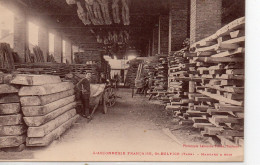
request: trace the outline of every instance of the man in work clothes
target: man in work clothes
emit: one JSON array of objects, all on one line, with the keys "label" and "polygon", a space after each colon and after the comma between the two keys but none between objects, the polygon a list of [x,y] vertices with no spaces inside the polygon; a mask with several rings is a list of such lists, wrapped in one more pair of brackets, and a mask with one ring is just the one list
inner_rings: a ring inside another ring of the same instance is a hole
[{"label": "man in work clothes", "polygon": [[89,101],[90,101],[90,83],[92,75],[91,73],[87,73],[85,77],[86,78],[81,79],[77,84],[76,86],[79,91],[82,91],[80,92],[80,96],[83,106],[83,115],[82,113],[83,117],[91,118],[90,117],[91,113]]}]

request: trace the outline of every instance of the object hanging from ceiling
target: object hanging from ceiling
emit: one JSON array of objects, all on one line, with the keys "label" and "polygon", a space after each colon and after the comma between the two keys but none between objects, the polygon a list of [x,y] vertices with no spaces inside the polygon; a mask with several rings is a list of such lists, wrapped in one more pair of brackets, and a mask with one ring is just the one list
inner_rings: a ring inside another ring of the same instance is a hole
[{"label": "object hanging from ceiling", "polygon": [[[114,23],[118,24],[121,22],[120,17],[119,2],[120,0],[112,0],[112,2],[113,3],[109,3],[109,0],[66,0],[67,4],[72,5],[76,4],[77,6],[77,13],[79,18],[84,24],[85,25],[91,25],[89,24],[98,25],[111,25],[114,21]],[[130,24],[130,18],[129,11],[128,0],[121,0],[122,9],[122,22],[125,26]],[[110,13],[112,13],[112,20],[110,14]],[[108,10],[112,9],[112,11],[111,12]],[[111,8],[109,5],[111,4]]]}]

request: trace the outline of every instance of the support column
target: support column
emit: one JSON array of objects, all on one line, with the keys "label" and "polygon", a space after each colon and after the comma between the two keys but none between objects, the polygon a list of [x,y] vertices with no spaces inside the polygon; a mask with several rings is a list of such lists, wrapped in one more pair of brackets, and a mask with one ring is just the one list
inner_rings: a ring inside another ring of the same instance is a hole
[{"label": "support column", "polygon": [[159,52],[161,54],[166,54],[167,56],[168,52],[168,48],[169,44],[168,45],[169,39],[168,40],[169,34],[169,16],[167,15],[162,15],[159,17],[160,27],[160,33],[159,37],[160,35],[159,49],[160,47]]},{"label": "support column", "polygon": [[168,49],[169,53],[171,51],[175,51],[180,50],[183,46],[183,41],[187,38],[189,38],[189,30],[188,26],[189,16],[189,0],[171,0],[170,7],[170,14],[169,22],[171,22],[171,25],[169,25],[170,36],[169,41],[171,41],[171,45],[170,43],[171,49]]},{"label": "support column", "polygon": [[61,63],[62,63],[62,39],[60,35],[61,34],[56,34],[54,37],[54,58],[56,62]]},{"label": "support column", "polygon": [[190,43],[192,44],[215,33],[220,27],[221,29],[221,18],[222,0],[193,0],[191,1],[190,20]]},{"label": "support column", "polygon": [[159,36],[158,38],[159,34],[159,28],[157,27],[153,29],[153,38],[152,53],[153,57],[155,54],[158,54],[158,45],[159,41],[158,43]]},{"label": "support column", "polygon": [[70,41],[66,41],[65,44],[65,55],[64,56],[69,63],[72,63],[71,57],[72,55],[72,46]]},{"label": "support column", "polygon": [[26,16],[25,12],[21,10],[17,10],[14,17],[14,51],[18,53],[20,60],[20,62],[25,62],[25,53],[26,47],[28,44],[28,35],[27,37],[28,32],[28,28]]},{"label": "support column", "polygon": [[47,55],[49,52],[49,38],[48,29],[44,27],[40,27],[39,30],[38,37],[39,35],[38,45],[41,49],[43,53],[44,59],[46,62],[47,60]]}]

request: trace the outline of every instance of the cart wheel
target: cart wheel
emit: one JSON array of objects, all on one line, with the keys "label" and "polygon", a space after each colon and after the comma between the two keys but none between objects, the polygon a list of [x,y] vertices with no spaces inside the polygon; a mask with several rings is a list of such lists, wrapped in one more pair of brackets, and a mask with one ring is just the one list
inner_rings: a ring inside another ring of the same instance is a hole
[{"label": "cart wheel", "polygon": [[115,92],[113,88],[107,88],[105,91],[105,96],[104,97],[106,106],[109,107],[113,107],[111,106],[115,105],[116,101],[116,97]]}]

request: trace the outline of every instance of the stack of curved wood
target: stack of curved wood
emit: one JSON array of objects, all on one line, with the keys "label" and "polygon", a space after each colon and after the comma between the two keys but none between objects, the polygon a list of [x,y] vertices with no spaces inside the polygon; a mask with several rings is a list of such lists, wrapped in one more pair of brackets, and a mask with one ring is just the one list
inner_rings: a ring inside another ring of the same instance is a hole
[{"label": "stack of curved wood", "polygon": [[22,74],[18,75],[15,75],[11,82],[13,84],[18,84],[22,86],[19,90],[18,95],[20,96],[20,100],[24,117],[23,116],[24,121],[28,127],[27,133],[26,144],[28,146],[46,146],[59,137],[75,123],[79,116],[76,113],[75,105],[76,106],[74,91],[74,87],[73,83],[69,82],[61,82],[60,76],[44,75],[31,75]]},{"label": "stack of curved wood", "polygon": [[24,147],[26,145],[24,145],[26,137],[26,132],[27,128],[26,127],[23,123],[23,115],[20,106],[18,93],[19,89],[19,86],[14,85],[10,84],[11,78],[12,80],[13,75],[9,74],[1,74],[0,77],[0,150],[7,151],[21,151]]}]

